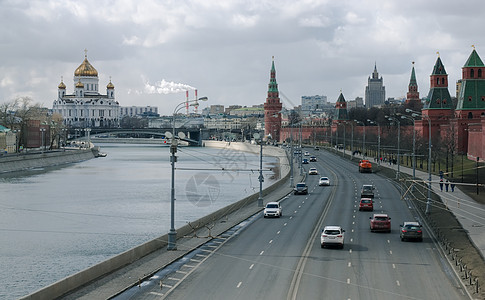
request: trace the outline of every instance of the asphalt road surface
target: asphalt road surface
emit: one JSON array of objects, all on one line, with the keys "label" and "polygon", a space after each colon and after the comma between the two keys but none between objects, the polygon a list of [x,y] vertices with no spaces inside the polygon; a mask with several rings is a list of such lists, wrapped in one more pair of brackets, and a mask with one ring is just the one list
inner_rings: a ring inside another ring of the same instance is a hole
[{"label": "asphalt road surface", "polygon": [[[446,261],[440,256],[435,244],[425,229],[423,242],[401,242],[399,236],[399,223],[416,220],[415,211],[400,199],[398,190],[393,183],[375,174],[362,174],[358,172],[358,167],[327,151],[312,151],[319,161],[305,165],[305,170],[316,166],[320,175],[307,175],[306,182],[309,187],[309,195],[290,195],[282,200],[283,217],[271,219],[263,218],[261,213],[235,235],[228,235],[214,241],[189,259],[174,273],[162,279],[162,287],[156,286],[149,290],[132,296],[131,299],[339,299],[469,299]],[[320,248],[320,230],[326,225],[340,225],[346,230],[344,248]],[[358,207],[361,184],[375,184],[374,212],[359,212]],[[391,218],[391,233],[370,233],[369,218],[373,213],[388,213]],[[332,186],[318,186],[319,176],[329,176]]]}]

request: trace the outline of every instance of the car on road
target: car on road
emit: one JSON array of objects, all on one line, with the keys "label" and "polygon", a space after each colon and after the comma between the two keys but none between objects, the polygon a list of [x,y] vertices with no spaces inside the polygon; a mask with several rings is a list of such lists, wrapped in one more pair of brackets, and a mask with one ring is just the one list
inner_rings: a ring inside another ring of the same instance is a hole
[{"label": "car on road", "polygon": [[316,162],[317,160],[318,159],[314,156],[311,156],[310,158],[310,162]]},{"label": "car on road", "polygon": [[330,184],[330,182],[328,177],[320,177],[319,182],[319,186],[329,186]]},{"label": "car on road", "polygon": [[373,185],[365,184],[362,186],[361,193],[361,198],[374,198],[374,193],[375,187]]},{"label": "car on road", "polygon": [[344,247],[344,234],[345,230],[343,230],[341,226],[325,226],[321,233],[321,248],[324,248],[326,246],[336,246],[342,248]]},{"label": "car on road", "polygon": [[373,211],[373,199],[369,198],[361,198],[359,205],[359,211],[363,211],[364,210],[369,211]]},{"label": "car on road", "polygon": [[301,183],[297,183],[294,189],[294,193],[295,195],[300,194],[308,194],[308,188],[306,184],[307,183],[302,182]]},{"label": "car on road", "polygon": [[318,172],[316,168],[310,168],[308,174],[311,175],[318,175]]},{"label": "car on road", "polygon": [[370,228],[371,232],[382,231],[387,232],[391,232],[391,218],[386,214],[372,214],[374,215],[370,217]]},{"label": "car on road", "polygon": [[423,241],[422,225],[418,222],[404,222],[400,227],[400,235],[401,241],[409,240],[411,239],[419,241]]},{"label": "car on road", "polygon": [[313,150],[316,150],[317,151],[321,149],[317,146],[313,148],[315,149]]},{"label": "car on road", "polygon": [[304,156],[309,156],[310,154],[307,150],[305,153],[304,151]]},{"label": "car on road", "polygon": [[307,160],[306,158],[302,160],[302,164],[308,164],[309,163],[308,158]]},{"label": "car on road", "polygon": [[268,202],[266,205],[265,209],[264,207],[264,218],[269,217],[278,217],[278,218],[282,216],[282,209],[279,202]]}]

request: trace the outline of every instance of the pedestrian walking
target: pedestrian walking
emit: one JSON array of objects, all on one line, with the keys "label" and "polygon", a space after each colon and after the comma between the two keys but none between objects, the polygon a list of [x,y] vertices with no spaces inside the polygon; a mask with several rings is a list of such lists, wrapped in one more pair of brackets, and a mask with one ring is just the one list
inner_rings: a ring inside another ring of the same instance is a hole
[{"label": "pedestrian walking", "polygon": [[450,184],[451,188],[451,192],[454,192],[455,187],[455,183],[452,183]]},{"label": "pedestrian walking", "polygon": [[439,176],[441,180],[442,179],[444,178],[444,173],[441,169],[439,172]]},{"label": "pedestrian walking", "polygon": [[443,179],[440,179],[440,184],[439,182],[440,188],[440,190],[443,191]]},{"label": "pedestrian walking", "polygon": [[448,192],[449,184],[449,180],[447,179],[445,183],[445,188],[446,192]]}]

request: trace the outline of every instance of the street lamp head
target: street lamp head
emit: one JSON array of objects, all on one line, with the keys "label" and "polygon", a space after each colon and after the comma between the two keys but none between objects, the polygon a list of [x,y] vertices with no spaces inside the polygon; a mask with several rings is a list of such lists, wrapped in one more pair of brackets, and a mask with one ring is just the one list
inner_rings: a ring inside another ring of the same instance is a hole
[{"label": "street lamp head", "polygon": [[404,110],[408,113],[413,111],[412,110],[408,108]]},{"label": "street lamp head", "polygon": [[200,101],[208,101],[208,97],[201,97],[197,100]]},{"label": "street lamp head", "polygon": [[418,117],[419,115],[415,113],[411,113],[413,114],[410,116],[414,117]]}]

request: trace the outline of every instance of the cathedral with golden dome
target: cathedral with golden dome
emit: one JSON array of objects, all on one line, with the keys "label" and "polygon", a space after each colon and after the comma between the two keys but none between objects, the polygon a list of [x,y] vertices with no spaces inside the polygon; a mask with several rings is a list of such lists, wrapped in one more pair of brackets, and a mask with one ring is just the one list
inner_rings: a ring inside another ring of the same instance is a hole
[{"label": "cathedral with golden dome", "polygon": [[98,72],[87,59],[87,54],[86,52],[84,60],[78,68],[74,72],[74,94],[66,94],[66,86],[62,79],[58,87],[58,95],[53,104],[53,111],[62,115],[64,121],[64,125],[70,127],[90,128],[101,127],[108,128],[119,127],[120,121],[120,105],[115,99],[115,91],[113,83],[110,81],[106,87],[106,94],[99,94],[99,83]]}]

